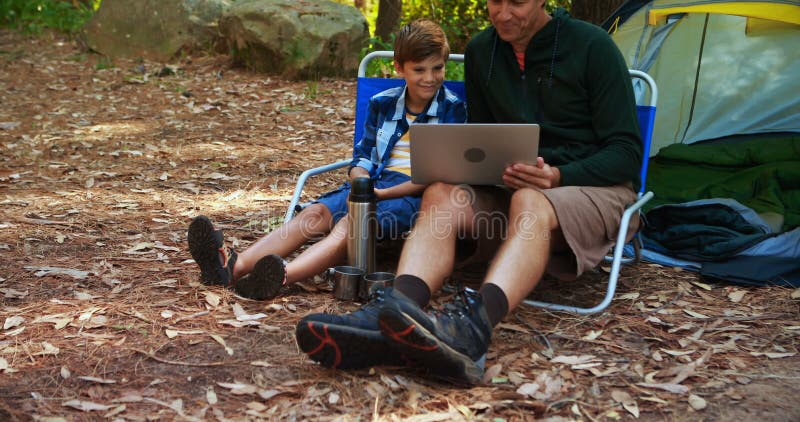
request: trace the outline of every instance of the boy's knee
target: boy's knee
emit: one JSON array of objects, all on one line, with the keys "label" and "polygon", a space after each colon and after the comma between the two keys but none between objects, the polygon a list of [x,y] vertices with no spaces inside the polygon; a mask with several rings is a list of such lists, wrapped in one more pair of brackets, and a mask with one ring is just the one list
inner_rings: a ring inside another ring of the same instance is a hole
[{"label": "boy's knee", "polygon": [[298,216],[304,224],[315,226],[319,225],[330,226],[332,225],[332,216],[327,207],[319,203],[315,203],[305,208]]}]

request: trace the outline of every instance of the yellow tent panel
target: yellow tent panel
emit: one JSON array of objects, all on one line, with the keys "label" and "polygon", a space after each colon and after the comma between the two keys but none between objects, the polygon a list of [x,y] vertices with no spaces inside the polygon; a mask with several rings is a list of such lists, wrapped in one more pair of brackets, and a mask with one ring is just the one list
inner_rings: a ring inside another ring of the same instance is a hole
[{"label": "yellow tent panel", "polygon": [[765,19],[800,25],[800,5],[783,4],[779,3],[749,2],[715,2],[717,3],[697,4],[690,4],[679,6],[666,5],[665,7],[654,7],[649,13],[647,22],[651,25],[655,25],[670,15],[684,13],[700,13],[723,14]]}]

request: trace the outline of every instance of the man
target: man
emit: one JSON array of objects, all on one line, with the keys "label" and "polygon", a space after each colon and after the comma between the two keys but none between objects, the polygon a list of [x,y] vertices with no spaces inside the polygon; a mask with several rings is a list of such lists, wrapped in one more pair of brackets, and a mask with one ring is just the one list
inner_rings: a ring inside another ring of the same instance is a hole
[{"label": "man", "polygon": [[[456,186],[439,183],[429,186],[424,193],[420,214],[402,253],[393,288],[375,290],[371,301],[358,311],[344,315],[315,314],[304,317],[297,326],[298,343],[311,358],[320,361],[318,354],[335,353],[351,367],[367,353],[378,353],[387,358],[403,358],[426,367],[437,374],[469,382],[480,382],[493,328],[531,292],[546,271],[561,279],[573,279],[598,264],[613,242],[624,206],[634,201],[642,153],[632,89],[625,62],[607,33],[592,25],[572,19],[562,9],[549,16],[544,10],[544,0],[487,0],[491,26],[474,37],[465,51],[465,77],[469,122],[541,124],[540,156],[535,163],[516,163],[506,168],[503,177],[505,188]],[[453,268],[458,234],[479,239],[478,250],[497,249],[479,292],[465,289],[441,309],[424,311],[433,293],[438,291]],[[509,217],[501,237],[484,219],[499,210]],[[631,223],[633,233],[638,221]]]}]

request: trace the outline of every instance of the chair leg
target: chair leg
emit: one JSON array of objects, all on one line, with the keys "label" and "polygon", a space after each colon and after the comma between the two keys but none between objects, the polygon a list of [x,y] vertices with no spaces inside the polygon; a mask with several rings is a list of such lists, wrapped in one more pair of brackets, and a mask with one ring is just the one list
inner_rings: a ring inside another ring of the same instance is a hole
[{"label": "chair leg", "polygon": [[630,220],[634,213],[638,213],[644,204],[650,200],[653,196],[653,192],[647,192],[638,201],[626,208],[621,219],[613,254],[612,267],[610,272],[608,284],[605,295],[602,301],[595,306],[588,308],[544,302],[531,300],[524,300],[523,303],[528,305],[551,310],[568,312],[583,315],[598,313],[606,309],[610,304],[613,299],[615,293],[621,265],[623,262],[623,251]]}]

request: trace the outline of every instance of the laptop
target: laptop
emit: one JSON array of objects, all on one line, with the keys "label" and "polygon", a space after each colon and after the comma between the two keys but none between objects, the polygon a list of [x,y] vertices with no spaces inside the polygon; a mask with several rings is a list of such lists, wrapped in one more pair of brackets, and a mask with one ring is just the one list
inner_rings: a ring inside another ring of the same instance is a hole
[{"label": "laptop", "polygon": [[538,124],[483,124],[469,123],[449,124],[412,124],[409,128],[412,183],[425,184],[436,182],[444,182],[454,184],[491,185],[503,185],[502,177],[505,167],[514,162],[536,163],[540,131]]}]

